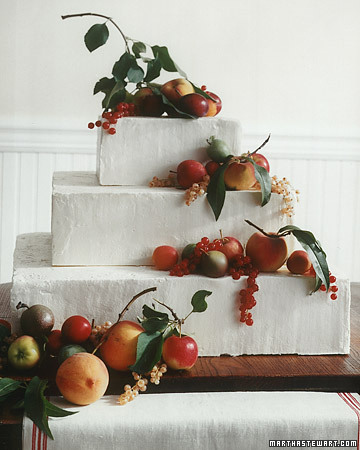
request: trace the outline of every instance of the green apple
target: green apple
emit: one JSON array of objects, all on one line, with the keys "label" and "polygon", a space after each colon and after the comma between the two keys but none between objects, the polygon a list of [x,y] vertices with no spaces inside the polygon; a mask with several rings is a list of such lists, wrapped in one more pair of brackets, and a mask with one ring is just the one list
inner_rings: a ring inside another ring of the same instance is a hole
[{"label": "green apple", "polygon": [[27,335],[23,335],[14,341],[10,346],[8,350],[8,360],[11,365],[15,368],[21,370],[31,369],[39,362],[41,354],[40,348],[36,340],[32,337]]}]

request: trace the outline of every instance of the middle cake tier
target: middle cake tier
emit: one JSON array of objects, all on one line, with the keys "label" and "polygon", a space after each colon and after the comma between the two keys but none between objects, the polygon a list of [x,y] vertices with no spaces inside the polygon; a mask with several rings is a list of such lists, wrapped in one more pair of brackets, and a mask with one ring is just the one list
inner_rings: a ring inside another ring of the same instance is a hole
[{"label": "middle cake tier", "polygon": [[243,219],[247,219],[270,232],[275,232],[290,221],[281,214],[283,207],[283,197],[277,194],[273,194],[269,203],[261,208],[261,193],[257,191],[232,191],[227,193],[223,210],[217,223],[205,196],[199,198],[188,207],[185,203],[183,190],[172,188],[152,188],[144,186],[100,186],[95,173],[83,172],[59,172],[54,174],[53,183],[52,214],[52,262],[53,266],[102,265],[151,265],[151,255],[156,247],[162,245],[171,245],[180,250],[188,244],[198,241],[204,236],[214,239],[219,237],[220,228],[225,236],[233,236],[244,244],[255,231],[252,227],[245,223]]}]

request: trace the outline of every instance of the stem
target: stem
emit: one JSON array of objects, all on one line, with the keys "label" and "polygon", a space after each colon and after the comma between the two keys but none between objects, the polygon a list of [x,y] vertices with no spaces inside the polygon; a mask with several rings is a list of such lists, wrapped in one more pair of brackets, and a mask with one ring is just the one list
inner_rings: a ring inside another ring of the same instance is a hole
[{"label": "stem", "polygon": [[[261,228],[253,223],[249,220],[245,219],[245,222],[252,226],[266,236],[270,238],[276,238],[274,239],[281,237],[277,234],[270,234],[266,232]],[[291,233],[286,233],[288,234],[283,234],[280,236],[284,236]]]},{"label": "stem", "polygon": [[126,312],[135,300],[136,300],[143,295],[149,292],[156,291],[157,289],[156,287],[152,287],[144,290],[134,296],[128,303],[119,315],[117,322],[114,323],[106,332],[102,337],[99,343],[95,348],[92,353],[93,354],[97,353],[96,352],[100,347],[108,338],[109,334],[113,327],[117,325],[119,323]]},{"label": "stem", "polygon": [[255,150],[248,155],[251,156],[257,152],[259,150],[265,146],[268,142],[271,136],[271,133],[270,133],[264,142]]},{"label": "stem", "polygon": [[18,310],[22,308],[26,308],[29,309],[29,306],[25,304],[20,301],[19,302],[16,306],[17,311]]},{"label": "stem", "polygon": [[169,310],[173,316],[176,322],[181,322],[181,321],[173,309],[164,303],[154,298],[152,299]]},{"label": "stem", "polygon": [[127,52],[130,53],[130,50],[128,44],[127,39],[125,35],[118,25],[115,23],[111,17],[100,14],[94,13],[79,13],[75,14],[63,15],[60,17],[64,20],[68,18],[78,17],[89,16],[94,16],[104,18],[111,22],[120,33],[125,43],[126,49]]}]

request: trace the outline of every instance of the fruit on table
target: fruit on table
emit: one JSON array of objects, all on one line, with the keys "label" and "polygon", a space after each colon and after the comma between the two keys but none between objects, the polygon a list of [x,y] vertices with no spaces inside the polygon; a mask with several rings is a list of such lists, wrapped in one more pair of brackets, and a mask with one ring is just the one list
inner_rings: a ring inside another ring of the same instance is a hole
[{"label": "fruit on table", "polygon": [[208,114],[207,112],[206,117],[212,117],[216,115],[221,111],[222,105],[221,99],[215,94],[211,92],[207,91],[205,91],[207,94],[211,96],[214,100],[210,99],[207,99],[207,100],[209,107]]},{"label": "fruit on table", "polygon": [[311,270],[310,269],[312,265],[309,257],[306,251],[300,250],[295,250],[289,257],[286,264],[289,271],[294,274],[303,274],[309,270]]},{"label": "fruit on table", "polygon": [[234,257],[243,255],[244,251],[242,244],[235,238],[233,237],[225,237],[221,239],[223,246],[218,250],[222,253],[227,257],[228,261],[231,261]]},{"label": "fruit on table", "polygon": [[224,180],[227,187],[231,189],[240,190],[244,190],[249,189],[254,186],[256,182],[255,173],[253,165],[249,162],[245,162],[243,163],[235,161],[229,165],[225,171],[224,176]]},{"label": "fruit on table", "polygon": [[198,348],[197,344],[195,340],[189,336],[179,336],[173,335],[165,340],[163,347],[162,356],[165,362],[171,369],[178,370],[188,370],[192,368],[196,362],[198,357]]},{"label": "fruit on table", "polygon": [[205,168],[209,176],[211,177],[216,171],[220,166],[219,163],[218,163],[214,161],[209,161],[205,166]]},{"label": "fruit on table", "polygon": [[270,166],[268,161],[266,157],[261,154],[256,153],[251,156],[251,157],[257,165],[264,167],[267,171],[268,172],[270,172]]},{"label": "fruit on table", "polygon": [[182,259],[188,259],[193,253],[196,247],[196,244],[194,243],[189,243],[191,244],[187,244],[183,250],[181,256]]},{"label": "fruit on table", "polygon": [[253,265],[261,272],[273,272],[277,270],[285,263],[287,256],[287,245],[285,239],[274,234],[269,233],[269,235],[274,237],[267,236],[260,232],[255,232],[249,239],[246,245],[246,255],[250,257]]},{"label": "fruit on table", "polygon": [[193,160],[185,160],[178,165],[177,170],[177,180],[180,186],[186,189],[190,187],[195,183],[202,182],[203,178],[207,173],[205,168],[200,162]]},{"label": "fruit on table", "polygon": [[108,366],[116,370],[124,371],[128,369],[129,366],[135,363],[138,337],[144,330],[138,323],[125,320],[114,325],[110,330],[107,338],[101,346],[100,349],[100,353],[103,360]]},{"label": "fruit on table", "polygon": [[61,334],[61,330],[52,330],[48,336],[48,341],[46,344],[46,349],[49,353],[53,355],[57,355],[58,354],[60,349],[63,345],[62,335]]},{"label": "fruit on table", "polygon": [[24,370],[33,368],[39,362],[41,354],[40,348],[36,340],[31,336],[27,335],[23,335],[15,340],[10,346],[8,350],[8,360],[11,365],[15,368],[20,370]]},{"label": "fruit on table", "polygon": [[183,78],[179,78],[177,79],[171,80],[167,82],[161,87],[161,91],[164,96],[172,103],[176,106],[178,102],[181,97],[191,93],[195,92],[194,88],[191,83],[187,80]]},{"label": "fruit on table", "polygon": [[61,347],[61,348],[59,352],[58,359],[58,363],[61,364],[68,358],[77,353],[84,353],[87,351],[83,347],[77,344],[72,344]]},{"label": "fruit on table", "polygon": [[224,162],[226,159],[231,153],[231,151],[229,147],[225,141],[220,139],[217,139],[213,136],[211,136],[208,141],[209,146],[206,149],[207,154],[209,158],[213,161],[220,163]]},{"label": "fruit on table", "polygon": [[109,382],[109,376],[108,371],[105,365],[97,356],[87,353],[77,353],[66,359],[60,366],[56,375],[56,384],[59,390],[66,400],[77,405],[87,405],[94,402],[104,395]]},{"label": "fruit on table", "polygon": [[192,115],[196,117],[203,117],[207,114],[209,107],[207,100],[202,95],[195,93],[190,93],[180,98],[178,104],[178,108],[182,111],[188,114]]},{"label": "fruit on table", "polygon": [[228,260],[224,253],[217,250],[213,250],[202,254],[200,264],[201,270],[203,274],[209,277],[216,278],[224,276],[227,271],[228,267]]},{"label": "fruit on table", "polygon": [[35,337],[39,337],[43,335],[48,335],[52,329],[54,325],[54,316],[51,310],[46,306],[37,304],[30,307],[24,304],[19,307],[24,307],[28,308],[22,313],[20,320],[20,325],[22,330],[24,334],[29,335]]},{"label": "fruit on table", "polygon": [[74,315],[65,320],[62,326],[61,333],[63,338],[65,342],[72,343],[82,343],[86,341],[89,337],[91,333],[91,325],[87,319],[79,315]]},{"label": "fruit on table", "polygon": [[162,101],[161,96],[154,94],[150,88],[141,88],[134,96],[133,100],[138,109],[139,114],[143,116],[155,117],[159,117],[163,114],[164,110],[163,102]]},{"label": "fruit on table", "polygon": [[168,270],[172,268],[176,264],[178,260],[178,253],[175,248],[171,246],[164,245],[156,248],[152,255],[152,259],[154,264],[157,269],[162,270]]}]

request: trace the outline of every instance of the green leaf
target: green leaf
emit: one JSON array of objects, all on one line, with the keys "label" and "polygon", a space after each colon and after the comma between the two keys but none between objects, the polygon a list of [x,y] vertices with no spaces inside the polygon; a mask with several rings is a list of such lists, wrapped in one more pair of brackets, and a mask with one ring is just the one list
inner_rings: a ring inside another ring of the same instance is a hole
[{"label": "green leaf", "polygon": [[8,396],[10,394],[18,389],[22,383],[20,381],[14,380],[10,378],[0,378],[0,402],[6,399]]},{"label": "green leaf", "polygon": [[161,69],[162,68],[160,60],[158,56],[155,57],[157,58],[153,59],[152,59],[147,62],[147,71],[146,75],[144,79],[145,82],[149,82],[155,79],[160,75]]},{"label": "green leaf", "polygon": [[215,101],[212,97],[200,88],[198,87],[194,84],[188,80],[192,85],[195,91],[195,93],[197,93],[201,95],[205,98],[210,99],[214,101]]},{"label": "green leaf", "polygon": [[11,410],[16,410],[23,409],[24,407],[24,399],[22,398],[20,399],[16,402],[16,403],[11,406]]},{"label": "green leaf", "polygon": [[98,48],[106,43],[109,36],[109,31],[105,23],[101,24],[96,24],[91,27],[86,34],[84,38],[85,44],[88,50],[91,52]]},{"label": "green leaf", "polygon": [[168,100],[166,96],[161,92],[160,87],[159,87],[155,84],[151,84],[150,86],[152,90],[155,95],[160,95],[164,104],[169,106],[174,109],[178,114],[179,112],[179,116],[183,118],[190,118],[195,119],[198,117],[185,113],[177,108],[172,102]]},{"label": "green leaf", "polygon": [[165,319],[169,320],[168,315],[169,314],[153,309],[146,305],[143,305],[143,314],[145,318],[157,317],[158,318]]},{"label": "green leaf", "polygon": [[158,46],[156,45],[151,47],[154,55],[156,57],[158,56],[160,60],[161,64],[164,69],[165,70],[169,72],[177,72],[185,78],[187,78],[187,77],[186,73],[182,71],[172,59],[169,54],[169,52],[166,46]]},{"label": "green leaf", "polygon": [[135,60],[134,56],[127,52],[126,51],[114,65],[112,70],[112,74],[115,78],[116,81],[125,79],[130,68],[133,60]]},{"label": "green leaf", "polygon": [[272,182],[269,174],[265,168],[256,164],[254,160],[250,157],[246,157],[244,158],[254,166],[255,176],[261,187],[262,199],[261,206],[264,206],[270,201],[271,195]]},{"label": "green leaf", "polygon": [[209,183],[207,190],[207,199],[213,211],[216,220],[218,220],[222,210],[225,201],[226,191],[226,187],[224,179],[224,173],[227,168],[231,159],[234,156],[230,155],[227,159],[216,171],[212,176]]},{"label": "green leaf", "polygon": [[144,332],[139,335],[137,344],[136,363],[129,367],[130,370],[142,374],[149,372],[160,359],[161,358],[163,343],[163,336],[160,332],[156,332],[151,334]]},{"label": "green leaf", "polygon": [[146,46],[143,42],[137,41],[135,42],[134,42],[132,46],[132,50],[136,58],[140,58],[140,53],[142,53],[146,52]]},{"label": "green leaf", "polygon": [[100,79],[95,85],[93,93],[94,95],[98,93],[98,92],[102,92],[106,93],[110,92],[113,88],[115,86],[116,82],[115,78],[110,78],[104,77]]},{"label": "green leaf", "polygon": [[138,83],[143,80],[144,76],[144,72],[142,68],[136,63],[136,60],[134,60],[134,61],[129,69],[127,73],[127,77],[129,81],[129,82]]},{"label": "green leaf", "polygon": [[193,312],[199,312],[197,313],[204,312],[207,308],[207,303],[205,299],[210,295],[212,294],[212,292],[204,290],[199,290],[194,294],[192,298],[191,303],[193,307]]},{"label": "green leaf", "polygon": [[118,80],[115,84],[111,91],[107,93],[103,100],[102,104],[103,108],[111,108],[115,106],[125,98],[126,94],[125,86],[125,82],[121,80]]},{"label": "green leaf", "polygon": [[[322,248],[320,243],[310,231],[303,230],[293,225],[287,225],[279,230],[279,234],[283,233],[288,231],[292,233],[308,254],[311,261],[314,269],[317,276],[315,283],[315,287],[313,292],[317,291],[320,287],[322,283],[325,285],[327,290],[329,289],[330,285],[329,274],[329,270],[326,258],[326,254]],[[322,282],[320,284],[319,278]]]},{"label": "green leaf", "polygon": [[44,397],[43,402],[44,400],[45,413],[46,411],[47,416],[56,417],[63,417],[75,414],[79,411],[68,411],[58,407],[50,402]]},{"label": "green leaf", "polygon": [[152,317],[141,321],[141,325],[145,330],[146,332],[151,333],[155,333],[156,331],[160,331],[160,332],[164,331],[167,327],[170,319],[166,318]]},{"label": "green leaf", "polygon": [[47,385],[47,380],[41,380],[36,376],[31,379],[31,380],[25,392],[24,403],[25,412],[30,419],[34,422],[36,426],[44,432],[52,439],[54,439],[49,427],[47,415],[45,406],[44,401],[44,391]]}]

